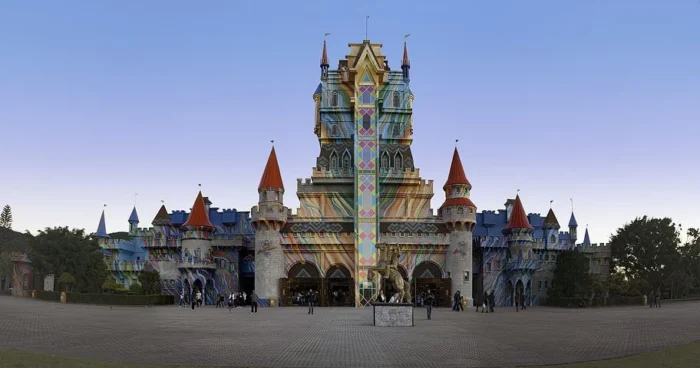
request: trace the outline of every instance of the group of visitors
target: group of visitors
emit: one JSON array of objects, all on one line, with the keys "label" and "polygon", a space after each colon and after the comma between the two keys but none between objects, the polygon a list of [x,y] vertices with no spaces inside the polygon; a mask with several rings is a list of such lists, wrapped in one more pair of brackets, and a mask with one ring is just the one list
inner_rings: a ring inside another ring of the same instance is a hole
[{"label": "group of visitors", "polygon": [[482,313],[487,313],[491,312],[492,313],[494,312],[495,302],[495,295],[493,290],[489,293],[484,292],[481,301],[476,303],[476,312],[480,311],[478,310],[480,305],[482,309]]},{"label": "group of visitors", "polygon": [[656,292],[652,291],[650,294],[648,301],[649,307],[651,308],[655,307],[658,308],[662,307],[660,302],[661,296],[660,292]]}]

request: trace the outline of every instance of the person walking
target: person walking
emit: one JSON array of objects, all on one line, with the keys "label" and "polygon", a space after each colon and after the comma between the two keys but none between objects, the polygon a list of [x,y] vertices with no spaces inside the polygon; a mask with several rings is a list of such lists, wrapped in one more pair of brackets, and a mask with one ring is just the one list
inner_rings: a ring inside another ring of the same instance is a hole
[{"label": "person walking", "polygon": [[460,309],[460,303],[461,299],[460,292],[459,290],[454,294],[453,301],[453,305],[452,310],[455,311],[459,311]]},{"label": "person walking", "polygon": [[431,320],[432,309],[434,301],[434,297],[430,290],[428,290],[427,294],[424,301],[426,307],[427,313],[427,320]]},{"label": "person walking", "polygon": [[313,315],[314,313],[314,309],[315,295],[312,289],[310,289],[307,298],[309,310],[308,308],[308,314]]},{"label": "person walking", "polygon": [[482,313],[487,313],[489,312],[488,309],[489,302],[488,301],[489,298],[487,292],[484,292],[483,297],[482,304]]},{"label": "person walking", "polygon": [[183,290],[182,293],[180,295],[180,302],[179,307],[181,307],[186,306],[185,299],[185,294]]},{"label": "person walking", "polygon": [[518,295],[516,292],[515,297],[515,308],[517,313],[520,310],[518,309],[520,298],[519,293]]},{"label": "person walking", "polygon": [[657,308],[659,308],[661,307],[660,300],[660,292],[657,292],[655,295],[655,299],[654,303]]},{"label": "person walking", "polygon": [[489,311],[489,312],[493,313],[494,312],[495,302],[495,294],[494,290],[492,290],[488,297]]},{"label": "person walking", "polygon": [[251,314],[253,313],[257,313],[258,301],[258,297],[255,290],[253,290],[250,296],[251,304]]}]

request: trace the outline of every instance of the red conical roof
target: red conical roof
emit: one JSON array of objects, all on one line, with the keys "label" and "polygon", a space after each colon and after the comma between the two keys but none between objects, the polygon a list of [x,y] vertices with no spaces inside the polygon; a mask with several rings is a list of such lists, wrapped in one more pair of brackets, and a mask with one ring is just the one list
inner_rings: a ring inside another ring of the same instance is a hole
[{"label": "red conical roof", "polygon": [[203,227],[207,227],[211,228],[215,227],[210,222],[208,213],[201,191],[200,191],[194,203],[190,214],[187,220],[182,226]]},{"label": "red conical roof", "polygon": [[258,187],[259,190],[268,188],[279,189],[284,189],[283,183],[274,147],[273,146],[269,157],[263,174]]},{"label": "red conical roof", "polygon": [[455,148],[451,165],[447,181],[444,186],[443,189],[450,185],[471,185],[467,178],[464,170],[462,164],[457,148]]},{"label": "red conical roof", "polygon": [[324,39],[323,48],[321,62],[320,61],[321,66],[328,65],[328,60],[327,53],[326,42]]},{"label": "red conical roof", "polygon": [[513,207],[510,219],[505,229],[534,229],[530,224],[523,206],[521,201],[519,195],[517,195]]}]

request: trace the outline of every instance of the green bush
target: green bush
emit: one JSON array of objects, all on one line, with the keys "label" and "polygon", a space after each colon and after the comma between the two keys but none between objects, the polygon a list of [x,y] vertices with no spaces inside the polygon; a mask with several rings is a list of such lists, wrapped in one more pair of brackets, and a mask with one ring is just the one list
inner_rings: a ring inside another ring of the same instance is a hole
[{"label": "green bush", "polygon": [[129,292],[132,294],[139,295],[143,294],[143,290],[140,284],[136,283],[132,283],[129,288]]},{"label": "green bush", "polygon": [[60,292],[54,291],[43,291],[37,290],[37,299],[49,301],[53,301],[58,302],[60,301]]}]

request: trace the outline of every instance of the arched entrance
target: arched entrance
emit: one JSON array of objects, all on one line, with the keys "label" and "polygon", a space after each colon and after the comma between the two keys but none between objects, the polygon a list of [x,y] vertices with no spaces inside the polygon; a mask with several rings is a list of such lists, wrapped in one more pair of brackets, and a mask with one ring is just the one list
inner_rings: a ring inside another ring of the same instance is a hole
[{"label": "arched entrance", "polygon": [[522,280],[518,280],[515,287],[515,296],[518,298],[514,299],[518,301],[521,303],[523,302],[525,295],[525,288],[523,283]]},{"label": "arched entrance", "polygon": [[205,296],[204,289],[201,279],[195,279],[195,280],[192,284],[191,300],[194,300],[198,292],[202,293],[202,301],[204,304],[205,300]]},{"label": "arched entrance", "polygon": [[333,306],[354,306],[354,281],[349,270],[344,265],[332,265],[326,272],[325,285],[326,283],[325,291],[326,290],[322,298],[322,305]]},{"label": "arched entrance", "polygon": [[[394,286],[393,283],[384,278],[382,278],[381,282],[381,286],[388,301],[397,291]],[[398,270],[405,282],[409,282],[408,273],[404,267],[398,264]],[[411,289],[413,289],[413,285],[411,285]]]},{"label": "arched entrance", "polygon": [[319,297],[322,290],[322,280],[318,267],[314,264],[310,262],[301,262],[293,265],[287,273],[287,279],[280,279],[280,285],[281,305],[285,306],[298,305],[306,305],[308,293],[312,291]]},{"label": "arched entrance", "polygon": [[441,269],[435,262],[429,261],[423,261],[414,268],[412,275],[412,288],[413,298],[418,292],[423,298],[427,295],[428,289],[432,292],[435,298],[435,306],[445,307],[450,307],[451,295],[451,284],[449,278],[442,278],[443,273]]}]

